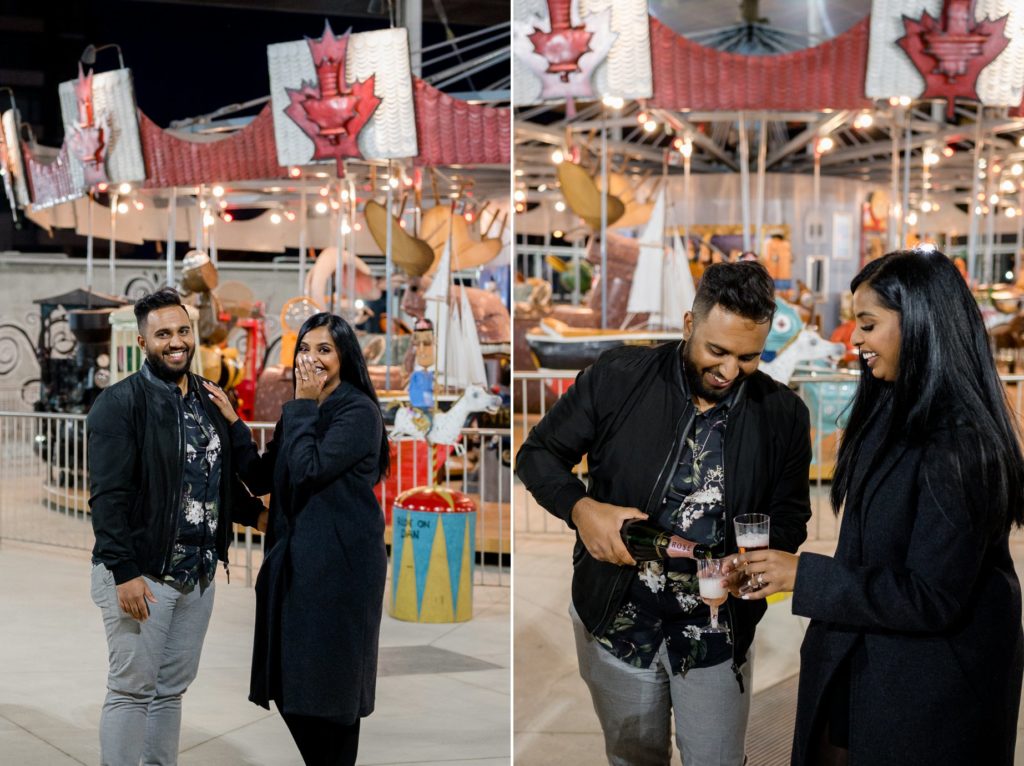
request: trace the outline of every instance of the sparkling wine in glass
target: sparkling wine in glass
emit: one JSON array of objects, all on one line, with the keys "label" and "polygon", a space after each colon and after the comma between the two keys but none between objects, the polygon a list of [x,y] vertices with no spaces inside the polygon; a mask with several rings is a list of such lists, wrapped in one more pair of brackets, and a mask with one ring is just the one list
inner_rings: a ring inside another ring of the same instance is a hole
[{"label": "sparkling wine in glass", "polygon": [[718,622],[718,609],[727,600],[728,592],[722,582],[724,575],[722,567],[724,559],[697,558],[699,591],[702,599],[710,608],[711,616],[709,626],[702,628],[701,633],[724,633],[728,632],[727,628],[721,627]]},{"label": "sparkling wine in glass", "polygon": [[[770,518],[767,514],[741,514],[734,519],[734,525],[736,533],[737,545],[740,553],[769,548]],[[740,590],[744,592],[753,589],[752,579],[748,577]]]}]

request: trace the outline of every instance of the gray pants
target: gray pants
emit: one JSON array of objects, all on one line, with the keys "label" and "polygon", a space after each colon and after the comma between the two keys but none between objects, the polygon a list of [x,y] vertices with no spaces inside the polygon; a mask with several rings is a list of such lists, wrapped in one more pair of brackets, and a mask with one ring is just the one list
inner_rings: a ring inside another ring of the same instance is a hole
[{"label": "gray pants", "polygon": [[744,745],[750,703],[752,653],[742,668],[745,693],[741,693],[729,662],[706,668],[693,668],[684,676],[671,673],[664,642],[650,668],[636,668],[620,660],[600,645],[586,629],[574,609],[570,607],[577,649],[580,673],[590,690],[596,712],[603,730],[608,761],[613,766],[666,766],[671,761],[671,718],[674,712],[677,744],[685,766],[741,766],[744,762]]},{"label": "gray pants", "polygon": [[106,766],[138,766],[141,759],[144,766],[172,766],[177,763],[181,717],[181,698],[197,674],[202,646],[210,619],[214,597],[213,582],[202,595],[198,587],[187,595],[165,584],[147,580],[157,602],[149,604],[150,616],[143,624],[126,615],[119,606],[112,574],[104,565],[93,565],[91,597],[101,610],[108,643],[109,659],[108,689],[100,720],[101,765]]}]

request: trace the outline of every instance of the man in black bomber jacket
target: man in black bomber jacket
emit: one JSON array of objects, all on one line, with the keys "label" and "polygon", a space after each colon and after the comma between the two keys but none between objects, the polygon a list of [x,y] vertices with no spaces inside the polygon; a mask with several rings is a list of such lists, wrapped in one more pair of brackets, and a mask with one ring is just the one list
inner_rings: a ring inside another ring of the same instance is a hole
[{"label": "man in black bomber jacket", "polygon": [[189,318],[175,290],[166,289],[140,299],[135,306],[140,345],[147,355],[142,370],[102,392],[88,416],[90,504],[94,533],[92,596],[102,613],[110,655],[107,693],[100,719],[101,762],[106,766],[177,763],[182,696],[195,676],[213,602],[217,561],[226,562],[233,521],[266,527],[262,503],[250,495],[232,472],[229,427],[203,387],[201,379],[188,371],[196,347]]},{"label": "man in black bomber jacket", "polygon": [[[737,552],[733,520],[738,514],[761,513],[771,516],[770,547],[794,552],[804,540],[810,514],[808,472],[811,454],[808,410],[795,393],[756,370],[774,314],[774,284],[760,263],[716,264],[705,271],[692,308],[684,318],[684,342],[651,348],[623,347],[606,353],[584,372],[527,437],[518,454],[516,472],[540,505],[578,532],[574,553],[571,610],[581,675],[589,687],[604,734],[609,763],[624,766],[662,766],[671,760],[670,715],[675,715],[677,745],[686,764],[741,766],[748,711],[754,628],[766,610],[763,602],[730,597],[720,613],[728,634],[702,633],[710,614],[699,598],[693,560],[677,559],[636,564],[618,535],[624,520],[644,517],[660,528],[712,547],[715,557]],[[572,472],[585,454],[590,472],[587,487]]]}]

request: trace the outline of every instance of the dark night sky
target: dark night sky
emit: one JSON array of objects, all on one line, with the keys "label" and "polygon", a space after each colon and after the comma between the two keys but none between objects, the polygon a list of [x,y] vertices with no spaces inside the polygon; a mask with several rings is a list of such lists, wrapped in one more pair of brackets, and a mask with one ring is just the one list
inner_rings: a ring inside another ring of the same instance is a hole
[{"label": "dark night sky", "polygon": [[[166,127],[172,120],[209,113],[220,107],[269,95],[266,45],[321,35],[326,17],[337,34],[351,27],[356,32],[387,27],[386,16],[373,18],[217,7],[181,3],[143,2],[139,0],[87,0],[83,2],[56,2],[44,0],[0,0],[0,85],[13,85],[23,121],[31,125],[40,144],[57,147],[64,140],[56,86],[77,75],[77,63],[86,44],[120,44],[126,66],[132,70],[138,107],[159,125]],[[6,199],[0,193],[0,249],[79,251],[81,244],[74,235],[59,233],[51,240],[29,222],[19,231],[11,229]],[[444,29],[439,23],[423,24],[424,46],[444,40]],[[117,53],[112,49],[98,53],[96,72],[117,68]],[[499,78],[503,72],[492,70],[476,75],[472,86],[483,89]],[[495,23],[508,19],[507,4],[484,2],[494,6]],[[473,27],[452,26],[455,36],[473,31]],[[466,81],[445,89],[457,91],[472,89]],[[6,109],[7,96],[0,93],[0,105]],[[468,54],[469,59],[484,52],[478,49]]]}]

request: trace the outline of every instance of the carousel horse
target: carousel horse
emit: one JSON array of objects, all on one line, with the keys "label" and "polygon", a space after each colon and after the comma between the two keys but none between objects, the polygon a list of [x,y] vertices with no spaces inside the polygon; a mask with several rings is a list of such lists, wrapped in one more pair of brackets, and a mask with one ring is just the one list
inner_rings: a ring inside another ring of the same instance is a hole
[{"label": "carousel horse", "polygon": [[389,435],[392,441],[407,439],[424,439],[432,445],[446,445],[454,447],[456,455],[462,456],[465,449],[459,438],[468,414],[479,412],[495,413],[502,403],[501,397],[489,393],[480,385],[470,385],[448,411],[438,413],[431,418],[425,411],[409,406],[400,406],[396,412],[394,426]]},{"label": "carousel horse", "polygon": [[781,383],[788,384],[798,363],[822,360],[839,360],[846,352],[845,345],[824,340],[814,328],[802,328],[791,343],[782,348],[771,362],[761,362],[759,369]]},{"label": "carousel horse", "polygon": [[842,358],[846,350],[842,344],[825,341],[815,329],[806,327],[796,306],[776,296],[776,311],[770,332],[766,341],[765,350],[759,369],[783,384],[787,385],[797,365],[804,362],[823,361]]}]

